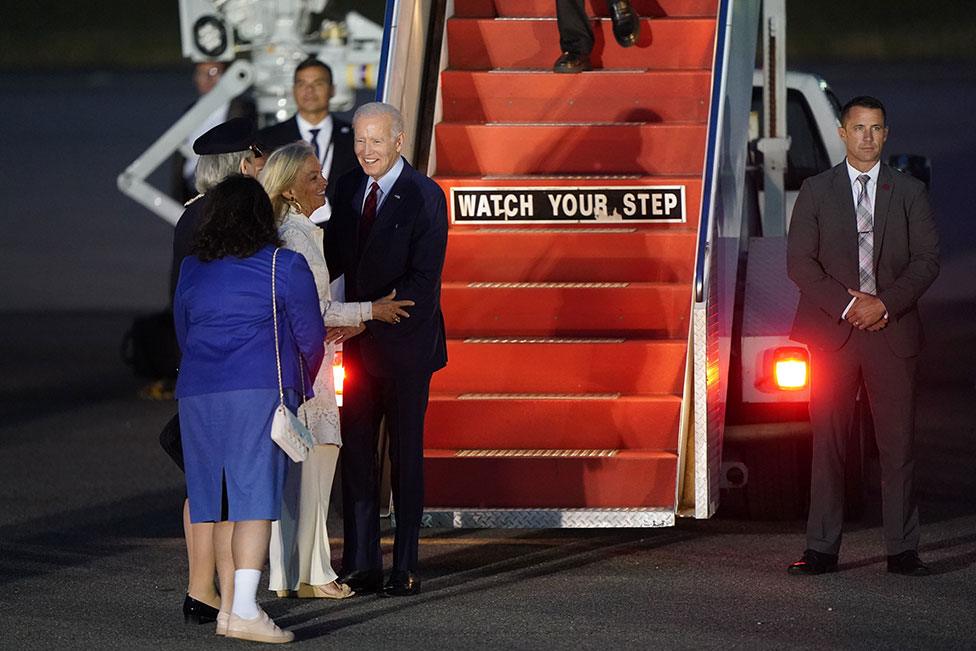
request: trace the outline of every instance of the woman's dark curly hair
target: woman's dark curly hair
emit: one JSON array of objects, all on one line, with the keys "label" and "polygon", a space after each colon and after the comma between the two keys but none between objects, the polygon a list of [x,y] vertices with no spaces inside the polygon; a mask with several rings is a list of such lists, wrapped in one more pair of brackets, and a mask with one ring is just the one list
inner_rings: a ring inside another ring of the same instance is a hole
[{"label": "woman's dark curly hair", "polygon": [[228,256],[243,258],[249,257],[267,245],[281,246],[269,197],[259,182],[252,178],[236,174],[225,179],[207,192],[204,201],[202,218],[195,233],[191,246],[191,252],[204,262],[215,260]]}]

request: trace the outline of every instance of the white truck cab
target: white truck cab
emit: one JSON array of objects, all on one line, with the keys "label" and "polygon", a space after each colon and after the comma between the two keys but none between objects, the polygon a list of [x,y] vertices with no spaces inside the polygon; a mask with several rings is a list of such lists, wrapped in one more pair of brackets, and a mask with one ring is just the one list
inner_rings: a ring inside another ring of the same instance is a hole
[{"label": "white truck cab", "polygon": [[[841,104],[825,80],[816,75],[804,72],[788,71],[786,75],[786,100],[787,130],[791,141],[785,181],[787,196],[786,224],[787,230],[798,191],[803,180],[839,163],[845,158],[845,148],[837,133]],[[749,142],[758,141],[763,120],[762,90],[763,78],[762,72],[757,70],[753,77],[753,94],[749,125]]]}]

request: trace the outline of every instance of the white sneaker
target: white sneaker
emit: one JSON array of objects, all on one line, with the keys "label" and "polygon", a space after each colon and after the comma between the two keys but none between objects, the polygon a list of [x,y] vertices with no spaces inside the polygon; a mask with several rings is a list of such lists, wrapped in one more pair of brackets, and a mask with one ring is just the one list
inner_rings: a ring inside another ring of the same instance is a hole
[{"label": "white sneaker", "polygon": [[258,607],[258,616],[253,619],[245,619],[231,613],[226,634],[228,638],[240,639],[274,644],[281,643],[288,643],[294,641],[294,633],[284,630],[277,626],[263,610]]}]

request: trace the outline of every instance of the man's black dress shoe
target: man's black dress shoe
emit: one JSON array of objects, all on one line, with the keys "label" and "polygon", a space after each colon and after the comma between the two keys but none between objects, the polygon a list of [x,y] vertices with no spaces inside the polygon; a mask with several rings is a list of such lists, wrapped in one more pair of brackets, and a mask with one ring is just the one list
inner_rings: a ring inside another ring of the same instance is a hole
[{"label": "man's black dress shoe", "polygon": [[188,593],[183,604],[183,610],[184,620],[186,624],[205,624],[215,622],[219,611],[215,608],[193,598]]},{"label": "man's black dress shoe", "polygon": [[887,556],[887,572],[892,573],[910,576],[927,576],[931,574],[931,570],[920,559],[915,550],[910,550],[894,555]]},{"label": "man's black dress shoe", "polygon": [[561,73],[577,73],[592,70],[589,58],[572,52],[563,52],[561,56],[556,61],[553,68],[554,72]]},{"label": "man's black dress shoe", "polygon": [[826,554],[810,549],[805,550],[801,559],[791,564],[788,568],[788,573],[792,575],[818,575],[833,572],[837,570],[838,557],[836,554]]},{"label": "man's black dress shoe", "polygon": [[383,596],[389,597],[412,596],[419,594],[421,587],[421,582],[419,577],[412,572],[401,570],[393,570],[388,580],[380,593]]},{"label": "man's black dress shoe", "polygon": [[639,16],[634,11],[629,0],[610,0],[609,5],[609,11],[613,27],[613,32],[618,44],[625,48],[635,45],[639,36],[640,26]]},{"label": "man's black dress shoe", "polygon": [[383,583],[383,574],[382,570],[354,570],[339,579],[339,583],[348,585],[350,589],[358,594],[370,594],[375,593],[381,590]]}]

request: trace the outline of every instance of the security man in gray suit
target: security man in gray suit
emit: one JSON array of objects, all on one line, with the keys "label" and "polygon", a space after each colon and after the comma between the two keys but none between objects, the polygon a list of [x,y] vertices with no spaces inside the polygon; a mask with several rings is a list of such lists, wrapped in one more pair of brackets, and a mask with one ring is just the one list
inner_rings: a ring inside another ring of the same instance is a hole
[{"label": "security man in gray suit", "polygon": [[846,444],[853,421],[856,395],[862,380],[866,389],[875,426],[882,476],[883,522],[888,572],[914,576],[930,574],[927,566],[918,558],[919,518],[914,489],[914,436],[916,368],[923,337],[917,302],[939,273],[938,241],[933,214],[924,184],[879,162],[888,131],[885,108],[878,99],[860,95],[844,105],[839,133],[847,148],[846,161],[804,182],[794,207],[788,238],[788,274],[801,291],[791,337],[811,347],[811,385],[810,411],[813,433],[811,500],[804,557],[787,568],[791,575],[811,575],[835,571],[841,542]]}]

